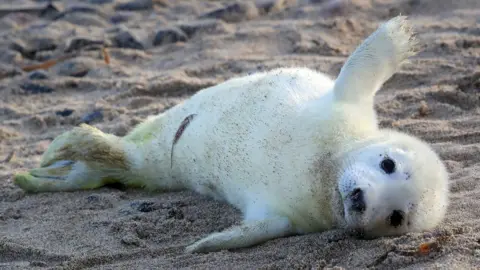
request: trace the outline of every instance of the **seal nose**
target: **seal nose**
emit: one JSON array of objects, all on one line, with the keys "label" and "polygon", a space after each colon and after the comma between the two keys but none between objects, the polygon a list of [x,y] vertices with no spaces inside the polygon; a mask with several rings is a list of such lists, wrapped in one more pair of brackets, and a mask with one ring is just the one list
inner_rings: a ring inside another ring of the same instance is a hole
[{"label": "seal nose", "polygon": [[403,211],[398,210],[394,210],[390,216],[389,219],[390,225],[394,227],[397,227],[401,225],[404,219],[404,215]]},{"label": "seal nose", "polygon": [[350,195],[351,203],[352,201],[351,209],[356,212],[361,213],[365,212],[366,206],[363,191],[363,190],[359,188],[355,188]]}]

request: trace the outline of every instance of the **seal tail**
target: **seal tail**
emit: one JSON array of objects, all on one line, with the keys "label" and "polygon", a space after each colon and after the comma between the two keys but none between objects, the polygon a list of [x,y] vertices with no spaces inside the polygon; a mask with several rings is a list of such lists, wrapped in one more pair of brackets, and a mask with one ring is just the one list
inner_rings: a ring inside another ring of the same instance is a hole
[{"label": "seal tail", "polygon": [[335,82],[334,91],[336,100],[349,103],[357,103],[362,100],[373,101],[373,97],[383,84],[386,81],[392,76],[403,62],[408,58],[416,54],[418,44],[411,27],[405,16],[398,16],[383,24],[358,47],[347,60],[342,68],[338,77]]},{"label": "seal tail", "polygon": [[25,191],[32,192],[63,191],[67,191],[91,189],[97,188],[110,183],[120,182],[129,185],[125,180],[134,177],[131,172],[132,161],[129,157],[129,149],[136,146],[134,144],[121,140],[121,138],[110,134],[106,134],[95,128],[85,124],[83,124],[70,131],[64,133],[56,138],[49,147],[42,157],[40,167],[33,169],[28,172],[20,173],[15,176],[14,182]]}]

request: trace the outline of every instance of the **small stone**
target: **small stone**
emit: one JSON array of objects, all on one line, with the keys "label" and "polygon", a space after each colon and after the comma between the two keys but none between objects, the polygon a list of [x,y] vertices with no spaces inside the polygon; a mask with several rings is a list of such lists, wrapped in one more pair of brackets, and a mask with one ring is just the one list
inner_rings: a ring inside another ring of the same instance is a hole
[{"label": "small stone", "polygon": [[102,110],[95,110],[94,112],[90,113],[87,114],[82,117],[81,122],[84,123],[88,124],[92,123],[92,122],[97,120],[99,121],[103,119],[103,114]]},{"label": "small stone", "polygon": [[424,101],[422,101],[418,109],[418,113],[420,117],[424,117],[429,115],[430,114],[430,110],[426,102]]},{"label": "small stone", "polygon": [[45,152],[48,148],[49,144],[50,146],[51,141],[47,140],[43,140],[36,143],[35,147],[35,151],[37,154],[41,154]]},{"label": "small stone", "polygon": [[35,267],[46,267],[47,265],[47,263],[46,262],[38,261],[31,261],[30,264],[30,266]]},{"label": "small stone", "polygon": [[153,1],[151,0],[134,0],[123,3],[117,4],[115,7],[116,10],[133,11],[137,11],[151,9],[153,8]]},{"label": "small stone", "polygon": [[112,0],[88,0],[89,3],[94,4],[101,4],[99,5],[111,3],[114,1]]},{"label": "small stone", "polygon": [[87,196],[85,202],[82,202],[81,209],[97,210],[101,210],[111,208],[113,207],[113,204],[109,198],[101,195],[99,194],[92,194],[88,196]]},{"label": "small stone", "polygon": [[103,45],[106,43],[102,40],[94,40],[87,37],[76,37],[68,41],[67,47],[65,50],[67,53],[78,50],[88,46],[97,45]]},{"label": "small stone", "polygon": [[283,10],[288,7],[295,4],[296,1],[288,0],[257,0],[256,2],[256,6],[258,9],[262,14],[266,14],[272,12],[277,12]]},{"label": "small stone", "polygon": [[36,37],[38,38],[33,38],[28,42],[31,44],[32,50],[39,51],[44,51],[55,50],[57,47],[56,41],[54,38],[48,37]]},{"label": "small stone", "polygon": [[24,57],[29,58],[33,58],[34,54],[34,53],[23,40],[18,40],[18,39],[12,41],[9,47],[10,49],[18,52],[22,54]]},{"label": "small stone", "polygon": [[8,30],[22,28],[27,25],[32,23],[35,19],[35,17],[31,14],[23,12],[12,12],[8,14],[1,14],[4,15],[0,20],[0,28],[3,30],[10,29]]},{"label": "small stone", "polygon": [[10,207],[3,211],[3,213],[0,213],[0,220],[16,219],[20,219],[22,216],[19,209],[15,209]]},{"label": "small stone", "polygon": [[184,218],[184,214],[182,210],[176,207],[173,207],[169,209],[167,213],[167,219],[173,218],[176,219],[182,219]]},{"label": "small stone", "polygon": [[226,28],[224,24],[221,20],[213,19],[205,19],[203,20],[198,20],[187,22],[182,23],[178,25],[179,28],[189,37],[190,37],[197,33],[210,33],[218,31],[223,32],[227,29]]},{"label": "small stone", "polygon": [[475,249],[474,252],[474,257],[479,258],[480,258],[480,249]]},{"label": "small stone", "polygon": [[23,58],[21,53],[17,51],[10,49],[0,49],[0,62],[15,64],[21,63]]},{"label": "small stone", "polygon": [[76,13],[71,13],[61,18],[61,20],[63,20],[76,25],[90,27],[88,26],[101,27],[106,27],[108,26],[108,22],[102,17],[97,14],[93,13],[74,12]]},{"label": "small stone", "polygon": [[92,195],[87,196],[87,199],[88,203],[92,203],[99,202],[100,200],[99,196],[94,194]]},{"label": "small stone", "polygon": [[151,212],[155,210],[156,210],[154,202],[144,201],[142,202],[133,202],[130,204],[132,208],[134,208],[141,212]]},{"label": "small stone", "polygon": [[56,41],[52,38],[46,37],[38,37],[36,38],[32,38],[28,41],[18,40],[14,40],[10,45],[10,49],[20,52],[24,57],[32,59],[38,51],[44,51],[55,50],[57,47]]},{"label": "small stone", "polygon": [[139,238],[136,236],[129,234],[128,234],[121,239],[121,243],[126,245],[141,246],[141,242]]},{"label": "small stone", "polygon": [[92,14],[94,14],[102,18],[107,18],[107,16],[97,8],[90,6],[81,5],[77,6],[72,6],[60,13],[51,20],[58,20],[63,19],[68,16],[70,16],[75,13]]},{"label": "small stone", "polygon": [[20,70],[16,67],[12,65],[1,63],[0,64],[0,79],[8,78],[10,77],[14,77],[21,74],[23,72]]},{"label": "small stone", "polygon": [[31,261],[30,264],[30,266],[35,267],[46,267],[47,265],[47,263],[42,261]]},{"label": "small stone", "polygon": [[63,109],[65,110],[58,111],[57,110],[55,114],[60,116],[65,117],[69,116],[75,111],[72,109]]},{"label": "small stone", "polygon": [[145,202],[147,203],[143,203],[139,205],[138,210],[141,212],[150,212],[154,210],[153,203]]},{"label": "small stone", "polygon": [[54,93],[54,89],[50,87],[34,83],[31,83],[27,82],[22,84],[21,83],[20,87],[27,92],[31,94],[52,93],[53,91]]},{"label": "small stone", "polygon": [[5,196],[0,196],[0,201],[14,202],[24,198],[26,194],[27,193],[23,190],[20,189],[9,192],[7,193],[9,194],[0,194]]},{"label": "small stone", "polygon": [[52,4],[50,0],[49,3],[40,13],[39,16],[43,18],[51,19],[54,18],[60,14],[60,8],[58,8],[53,2]]},{"label": "small stone", "polygon": [[32,59],[33,60],[40,62],[44,62],[50,60],[51,60],[55,57],[53,51],[37,51]]},{"label": "small stone", "polygon": [[79,57],[68,60],[56,65],[54,68],[54,70],[58,75],[63,76],[79,77],[83,77],[88,74],[89,70],[96,68],[96,62],[94,59],[86,57]]},{"label": "small stone", "polygon": [[23,125],[29,129],[31,131],[35,132],[39,131],[43,131],[45,130],[47,126],[45,121],[44,121],[43,117],[39,116],[40,115],[35,115],[23,121]]},{"label": "small stone", "polygon": [[34,71],[29,74],[28,77],[31,80],[43,80],[48,79],[48,76],[46,72],[45,71],[37,70],[38,71]]},{"label": "small stone", "polygon": [[247,19],[252,19],[258,16],[259,12],[255,4],[251,2],[237,2],[218,9],[216,9],[205,14],[200,16],[200,18],[215,18],[223,20],[227,22],[238,22]]},{"label": "small stone", "polygon": [[158,46],[171,43],[182,42],[186,42],[187,38],[186,34],[181,30],[176,28],[171,28],[167,29],[162,29],[158,31],[154,38],[153,43],[154,46]]},{"label": "small stone", "polygon": [[132,19],[134,16],[133,14],[117,13],[110,18],[110,22],[116,24],[126,22]]},{"label": "small stone", "polygon": [[128,133],[129,129],[127,125],[122,123],[120,123],[114,127],[112,131],[112,134],[116,135],[114,136],[118,136],[122,137],[126,135]]},{"label": "small stone", "polygon": [[131,31],[125,30],[127,31],[122,31],[116,35],[114,36],[113,41],[115,45],[116,46],[120,48],[127,48],[140,50],[144,50],[144,46],[135,35],[130,32]]}]

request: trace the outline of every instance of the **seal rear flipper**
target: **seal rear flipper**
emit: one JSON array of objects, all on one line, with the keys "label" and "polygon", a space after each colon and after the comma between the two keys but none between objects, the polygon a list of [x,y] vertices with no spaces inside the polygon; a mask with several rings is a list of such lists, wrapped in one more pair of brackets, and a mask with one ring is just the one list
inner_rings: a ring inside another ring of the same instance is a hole
[{"label": "seal rear flipper", "polygon": [[[63,161],[59,161],[50,166],[37,168],[31,170],[27,172],[16,174],[14,181],[18,186],[28,192],[33,192],[68,191],[94,189],[108,184],[117,182],[117,178],[112,176],[116,174],[114,171],[109,172],[105,171],[97,171],[89,169],[87,165],[83,162]],[[118,174],[120,178],[121,173],[119,170]]]},{"label": "seal rear flipper", "polygon": [[97,188],[110,183],[119,182],[130,177],[130,163],[127,155],[125,142],[122,142],[120,138],[110,134],[106,134],[95,128],[87,125],[82,125],[57,137],[51,144],[43,156],[39,167],[24,173],[20,173],[15,176],[14,182],[23,189],[29,192],[64,191],[91,189]]},{"label": "seal rear flipper", "polygon": [[249,247],[273,239],[282,237],[293,234],[293,227],[289,219],[285,217],[272,217],[262,220],[250,221],[241,225],[233,227],[224,231],[212,234],[190,245],[186,248],[186,252],[191,253],[202,253],[222,250],[225,249],[233,249]]}]

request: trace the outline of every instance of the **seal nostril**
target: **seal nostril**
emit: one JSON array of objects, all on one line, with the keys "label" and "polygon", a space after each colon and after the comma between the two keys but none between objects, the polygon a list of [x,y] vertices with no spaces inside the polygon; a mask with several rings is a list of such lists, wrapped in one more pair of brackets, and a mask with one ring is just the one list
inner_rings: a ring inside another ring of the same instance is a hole
[{"label": "seal nostril", "polygon": [[352,204],[351,208],[353,211],[361,213],[365,211],[366,207],[363,192],[360,188],[355,188],[350,195],[350,197]]},{"label": "seal nostril", "polygon": [[403,212],[399,210],[394,210],[390,216],[390,225],[394,227],[397,227],[401,225],[403,221],[404,217]]}]

